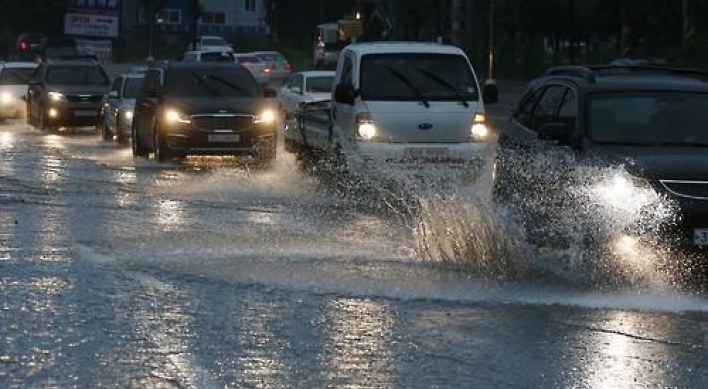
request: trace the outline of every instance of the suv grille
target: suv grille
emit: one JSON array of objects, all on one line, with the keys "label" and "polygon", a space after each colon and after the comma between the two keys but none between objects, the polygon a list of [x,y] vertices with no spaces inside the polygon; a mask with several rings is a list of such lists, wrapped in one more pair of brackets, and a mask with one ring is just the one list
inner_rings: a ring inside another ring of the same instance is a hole
[{"label": "suv grille", "polygon": [[671,180],[660,180],[661,183],[667,190],[675,195],[682,197],[703,200],[708,200],[708,181],[693,181]]},{"label": "suv grille", "polygon": [[221,130],[227,129],[232,130],[241,130],[250,127],[254,119],[252,115],[225,115],[198,115],[192,116],[192,120],[196,128],[204,131]]},{"label": "suv grille", "polygon": [[96,103],[101,101],[103,97],[102,95],[66,95],[66,99],[70,102],[79,103]]}]

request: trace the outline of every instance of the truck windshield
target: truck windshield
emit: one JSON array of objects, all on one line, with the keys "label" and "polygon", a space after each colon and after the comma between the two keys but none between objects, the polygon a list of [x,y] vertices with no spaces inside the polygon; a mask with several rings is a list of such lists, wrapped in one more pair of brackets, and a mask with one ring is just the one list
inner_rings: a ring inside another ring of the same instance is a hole
[{"label": "truck windshield", "polygon": [[172,96],[197,97],[230,96],[233,97],[255,97],[261,95],[260,90],[248,71],[239,67],[225,67],[223,68],[195,68],[173,69],[168,73],[166,84],[166,94]]},{"label": "truck windshield", "polygon": [[419,101],[422,97],[427,101],[476,101],[479,97],[477,82],[468,62],[464,56],[454,54],[418,53],[404,54],[396,53],[394,54],[371,54],[363,56],[361,61],[360,90],[362,99],[367,100],[394,101]]},{"label": "truck windshield", "polygon": [[46,76],[46,81],[48,84],[67,85],[104,85],[109,83],[109,79],[99,66],[86,65],[88,66],[53,66],[48,68]]},{"label": "truck windshield", "polygon": [[645,146],[663,145],[676,146],[708,146],[708,116],[704,113],[708,112],[708,94],[704,93],[646,91],[648,92],[616,93],[605,93],[594,95],[590,100],[590,110],[588,127],[591,139],[597,143]]}]

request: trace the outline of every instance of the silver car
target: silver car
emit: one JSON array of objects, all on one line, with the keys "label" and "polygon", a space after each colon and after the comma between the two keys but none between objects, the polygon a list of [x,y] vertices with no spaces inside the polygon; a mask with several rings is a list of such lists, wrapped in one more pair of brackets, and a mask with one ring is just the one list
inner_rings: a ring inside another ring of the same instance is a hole
[{"label": "silver car", "polygon": [[29,62],[8,62],[6,63],[0,63],[0,122],[12,118],[23,118],[26,114],[26,103],[24,99],[27,93],[28,87],[28,83],[39,63]]},{"label": "silver car", "polygon": [[290,77],[293,71],[291,63],[278,51],[258,51],[250,53],[252,54],[269,64],[270,71],[269,73],[270,81],[282,84]]},{"label": "silver car", "polygon": [[135,103],[135,99],[141,87],[144,76],[144,74],[134,73],[136,74],[124,74],[117,77],[113,80],[111,88],[109,92],[104,98],[104,102],[101,111],[101,131],[104,140],[112,140],[115,138],[120,144],[126,144],[130,137]]}]

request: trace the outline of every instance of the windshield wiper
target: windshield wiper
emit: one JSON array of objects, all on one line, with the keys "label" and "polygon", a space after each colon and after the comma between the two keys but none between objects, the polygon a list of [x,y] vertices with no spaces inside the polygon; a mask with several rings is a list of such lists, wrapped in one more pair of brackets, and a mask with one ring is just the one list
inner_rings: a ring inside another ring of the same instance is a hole
[{"label": "windshield wiper", "polygon": [[244,89],[233,83],[229,81],[218,76],[206,74],[199,76],[204,79],[208,79],[216,81],[230,88],[239,92],[245,92]]},{"label": "windshield wiper", "polygon": [[212,94],[214,95],[218,95],[219,94],[214,87],[213,87],[209,85],[204,81],[206,77],[195,72],[192,72],[192,77],[198,81],[200,85],[201,85]]},{"label": "windshield wiper", "polygon": [[462,103],[464,107],[469,107],[469,104],[465,98],[459,92],[455,87],[445,80],[433,73],[425,69],[420,68],[416,68],[416,70],[433,80],[439,84],[447,88],[452,91],[455,97]]},{"label": "windshield wiper", "polygon": [[412,83],[408,78],[399,72],[388,65],[384,67],[408,87],[424,105],[428,109],[430,105],[423,95]]}]

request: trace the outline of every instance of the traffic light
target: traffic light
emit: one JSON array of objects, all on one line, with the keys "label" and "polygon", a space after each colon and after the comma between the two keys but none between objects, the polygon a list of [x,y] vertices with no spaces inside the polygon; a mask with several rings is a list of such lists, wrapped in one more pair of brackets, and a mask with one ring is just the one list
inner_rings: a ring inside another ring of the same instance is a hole
[{"label": "traffic light", "polygon": [[20,53],[25,53],[29,50],[30,46],[29,42],[27,40],[21,39],[17,41],[17,51]]}]

